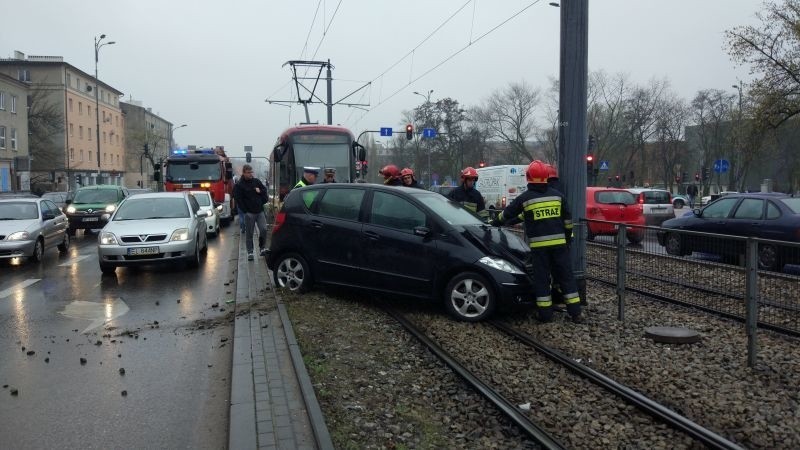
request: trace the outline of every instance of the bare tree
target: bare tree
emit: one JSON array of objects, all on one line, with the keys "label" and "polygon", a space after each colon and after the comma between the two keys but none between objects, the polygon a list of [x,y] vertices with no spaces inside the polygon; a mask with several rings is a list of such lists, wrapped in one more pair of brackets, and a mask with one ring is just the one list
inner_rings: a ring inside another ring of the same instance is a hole
[{"label": "bare tree", "polygon": [[500,140],[509,145],[511,152],[523,160],[530,161],[536,158],[525,143],[532,137],[536,125],[534,117],[540,101],[540,94],[539,89],[530,87],[525,81],[517,83],[510,83],[507,87],[494,91],[484,103],[474,109],[474,120],[483,123],[491,134],[492,138]]},{"label": "bare tree", "polygon": [[63,112],[56,103],[49,100],[50,92],[40,87],[32,87],[29,96],[28,123],[29,141],[29,152],[32,158],[32,170],[39,173],[31,177],[31,184],[50,183],[49,172],[57,170],[65,170],[69,155],[65,152],[63,144],[64,121]]},{"label": "bare tree", "polygon": [[[691,103],[693,121],[696,125],[695,132],[696,146],[700,151],[700,162],[702,167],[711,168],[714,161],[723,157],[730,150],[731,133],[730,133],[732,113],[733,96],[718,89],[700,90]],[[702,179],[704,193],[711,183],[711,179]]]},{"label": "bare tree", "polygon": [[[663,95],[669,83],[665,80],[660,81],[654,79],[646,86],[638,86],[633,88],[624,105],[623,115],[626,129],[631,145],[621,168],[623,178],[629,171],[633,172],[637,162],[639,163],[638,172],[640,179],[651,178],[653,165],[648,159],[646,148],[648,142],[654,135],[656,131],[655,127],[658,107],[662,104]],[[630,174],[630,178],[634,178],[634,174]],[[635,181],[631,179],[631,185]]]},{"label": "bare tree", "polygon": [[627,100],[630,94],[630,88],[627,75],[620,74],[610,77],[603,71],[591,73],[589,78],[587,122],[589,135],[593,136],[595,143],[593,154],[595,161],[609,160],[612,167],[619,173],[623,166],[624,156],[631,147],[631,140],[628,132],[624,114]]},{"label": "bare tree", "polygon": [[[690,170],[681,162],[685,157],[685,148],[684,131],[689,122],[691,112],[685,101],[677,96],[673,91],[669,90],[664,93],[664,98],[660,101],[655,113],[654,156],[653,161],[659,163],[655,166],[662,168],[662,179],[665,186],[671,186],[673,178],[681,172]],[[678,170],[679,164],[682,171]]]}]

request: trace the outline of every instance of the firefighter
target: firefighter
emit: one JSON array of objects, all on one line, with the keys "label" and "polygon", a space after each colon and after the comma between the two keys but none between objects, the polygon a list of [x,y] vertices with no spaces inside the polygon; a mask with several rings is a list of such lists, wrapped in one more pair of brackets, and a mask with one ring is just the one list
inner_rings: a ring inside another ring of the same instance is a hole
[{"label": "firefighter", "polygon": [[576,281],[572,272],[568,245],[571,239],[572,222],[566,199],[561,193],[548,186],[548,171],[545,163],[535,159],[528,167],[526,177],[528,183],[527,190],[521,194],[492,221],[491,225],[500,225],[522,214],[526,238],[530,249],[528,269],[533,278],[534,292],[536,298],[538,318],[542,323],[552,319],[553,311],[551,292],[550,288],[552,275],[553,282],[561,287],[568,314],[574,322],[580,322],[581,307]]},{"label": "firefighter", "polygon": [[479,177],[477,171],[472,167],[468,167],[463,169],[460,175],[461,180],[461,184],[448,194],[448,198],[459,203],[482,218],[488,219],[488,211],[485,210],[485,203],[483,197],[475,187],[475,184]]},{"label": "firefighter", "polygon": [[401,186],[402,182],[400,179],[400,171],[395,164],[390,164],[385,166],[381,169],[379,173],[384,177],[384,184],[391,186]]},{"label": "firefighter", "polygon": [[550,164],[545,164],[547,168],[548,172],[548,177],[547,182],[548,186],[554,189],[563,194],[564,194],[563,188],[560,182],[559,176],[556,167]]},{"label": "firefighter", "polygon": [[335,177],[336,169],[334,168],[325,168],[324,171],[324,177],[322,182],[320,183],[336,183]]},{"label": "firefighter", "polygon": [[318,175],[320,170],[318,167],[303,167],[303,178],[299,181],[296,184],[293,188],[303,187],[315,184]]},{"label": "firefighter", "polygon": [[[556,167],[550,164],[545,164],[548,172],[547,186],[563,194],[565,193],[560,182],[559,176]],[[551,293],[554,310],[563,311],[566,309],[564,296],[557,282],[553,282],[551,286]],[[568,233],[572,234],[571,222],[567,230]]]},{"label": "firefighter", "polygon": [[414,173],[412,169],[408,168],[403,168],[400,173],[403,186],[413,188],[422,188],[414,177]]}]

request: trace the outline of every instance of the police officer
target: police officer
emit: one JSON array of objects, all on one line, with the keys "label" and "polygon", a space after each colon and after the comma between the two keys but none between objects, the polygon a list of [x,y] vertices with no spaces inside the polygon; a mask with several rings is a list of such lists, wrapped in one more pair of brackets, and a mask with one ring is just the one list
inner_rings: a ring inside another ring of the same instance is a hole
[{"label": "police officer", "polygon": [[384,184],[391,186],[401,186],[402,182],[400,179],[400,171],[395,164],[390,164],[383,167],[379,172],[384,178]]},{"label": "police officer", "polygon": [[485,210],[485,203],[483,197],[475,187],[475,184],[479,177],[477,171],[472,167],[468,167],[463,169],[460,175],[461,180],[461,184],[450,192],[447,197],[452,200],[460,203],[468,209],[478,214],[478,216],[485,219],[488,218],[488,211]]},{"label": "police officer", "polygon": [[568,205],[563,194],[547,186],[548,172],[546,164],[536,159],[527,167],[526,178],[528,183],[527,190],[521,194],[492,221],[492,225],[500,225],[522,214],[526,238],[530,248],[530,262],[539,320],[545,322],[551,320],[553,312],[550,288],[552,274],[553,282],[561,286],[568,313],[574,322],[580,322],[581,306],[576,282],[571,267],[568,245],[571,238],[572,223]]},{"label": "police officer", "polygon": [[320,183],[336,183],[335,177],[336,169],[334,168],[325,168],[324,171],[324,177],[322,182]]},{"label": "police officer", "polygon": [[400,173],[402,184],[404,187],[417,188],[422,188],[417,181],[414,176],[413,170],[409,168],[403,168]]},{"label": "police officer", "polygon": [[318,167],[303,167],[303,178],[299,181],[296,184],[293,188],[303,187],[315,184],[318,175],[320,170]]}]

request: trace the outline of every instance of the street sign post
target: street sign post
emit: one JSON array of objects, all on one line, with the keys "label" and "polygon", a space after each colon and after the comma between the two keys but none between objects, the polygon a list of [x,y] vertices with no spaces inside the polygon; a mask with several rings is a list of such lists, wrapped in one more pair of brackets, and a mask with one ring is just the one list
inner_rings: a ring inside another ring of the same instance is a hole
[{"label": "street sign post", "polygon": [[426,138],[432,138],[436,137],[437,134],[436,129],[432,128],[423,128],[422,132],[422,136]]},{"label": "street sign post", "polygon": [[381,127],[380,130],[380,136],[385,137],[391,137],[392,135],[392,128],[390,127]]},{"label": "street sign post", "polygon": [[729,169],[729,161],[724,159],[719,159],[714,162],[713,168],[714,172],[718,173],[718,174],[722,173],[726,173]]},{"label": "street sign post", "polygon": [[609,162],[606,160],[601,160],[600,163],[599,170],[606,171],[610,170],[609,169]]}]

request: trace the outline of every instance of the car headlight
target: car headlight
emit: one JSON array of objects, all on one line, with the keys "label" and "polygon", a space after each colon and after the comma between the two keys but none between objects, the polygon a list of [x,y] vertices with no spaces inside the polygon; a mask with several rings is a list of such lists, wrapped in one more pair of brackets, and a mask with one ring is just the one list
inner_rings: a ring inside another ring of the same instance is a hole
[{"label": "car headlight", "polygon": [[76,208],[73,206],[69,206],[66,208],[66,212],[71,214],[76,212]]},{"label": "car headlight", "polygon": [[24,231],[18,231],[20,232],[16,232],[9,234],[6,238],[6,240],[10,241],[15,240],[28,240],[30,239],[30,235],[28,232]]},{"label": "car headlight", "polygon": [[170,241],[185,241],[189,240],[189,232],[188,228],[182,228],[174,231],[171,236]]},{"label": "car headlight", "polygon": [[221,204],[217,206],[216,205],[216,210],[220,212],[224,211],[223,210],[223,208]]},{"label": "car headlight", "polygon": [[105,209],[105,211],[110,213],[116,210],[116,205],[111,204],[113,205],[108,205]]},{"label": "car headlight", "polygon": [[114,234],[110,232],[101,231],[98,237],[99,244],[104,245],[118,245],[118,242]]},{"label": "car headlight", "polygon": [[479,260],[479,262],[492,268],[505,272],[515,274],[524,274],[518,267],[503,259],[489,256],[485,256]]}]

